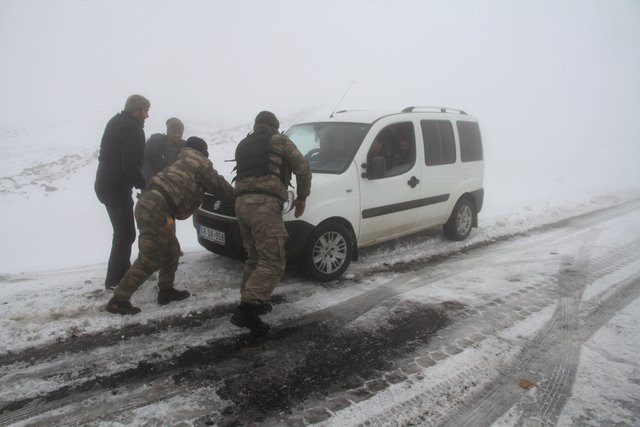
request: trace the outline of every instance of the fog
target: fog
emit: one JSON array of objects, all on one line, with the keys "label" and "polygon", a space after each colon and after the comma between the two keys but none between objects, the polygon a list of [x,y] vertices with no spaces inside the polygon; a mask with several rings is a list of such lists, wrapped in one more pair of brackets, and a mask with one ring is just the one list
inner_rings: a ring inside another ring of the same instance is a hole
[{"label": "fog", "polygon": [[[316,108],[329,113],[353,81],[339,108],[400,109],[409,105],[433,105],[460,108],[480,118],[489,167],[493,158],[511,159],[514,165],[545,167],[564,181],[570,170],[596,172],[605,167],[617,182],[637,178],[635,160],[639,158],[640,112],[640,5],[639,1],[349,1],[134,1],[4,1],[0,5],[0,81],[2,85],[0,125],[6,128],[70,121],[94,122],[98,136],[109,117],[122,108],[125,97],[132,93],[142,93],[153,102],[146,134],[162,131],[165,119],[175,115],[191,123],[225,124],[250,122],[257,111],[267,108],[282,116]],[[85,143],[97,145],[97,139]]]},{"label": "fog", "polygon": [[[70,147],[97,150],[105,122],[123,107],[127,95],[140,92],[151,100],[150,116],[145,126],[146,135],[163,131],[167,117],[178,116],[186,123],[185,137],[203,129],[214,129],[250,124],[257,111],[269,108],[288,123],[318,112],[328,115],[334,109],[380,109],[398,111],[409,105],[444,106],[461,109],[479,118],[484,143],[486,208],[554,191],[556,195],[586,189],[638,187],[640,183],[640,119],[640,4],[637,0],[493,1],[384,1],[380,0],[336,1],[195,1],[3,0],[0,4],[0,88],[0,153],[12,159],[23,151],[49,145],[42,153],[60,157]],[[91,181],[81,190],[102,210],[93,193]],[[0,178],[17,174],[6,165],[0,167]],[[58,136],[38,142],[50,126]],[[213,150],[214,166],[221,166]],[[26,129],[18,139],[15,129]],[[48,149],[57,144],[62,150]]]}]

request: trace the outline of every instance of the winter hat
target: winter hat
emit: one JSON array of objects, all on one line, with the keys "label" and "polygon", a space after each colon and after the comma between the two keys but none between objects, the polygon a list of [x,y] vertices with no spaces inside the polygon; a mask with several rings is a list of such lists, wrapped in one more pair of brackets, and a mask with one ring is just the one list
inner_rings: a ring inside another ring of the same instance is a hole
[{"label": "winter hat", "polygon": [[198,151],[208,158],[209,156],[207,143],[202,139],[198,137],[193,136],[188,138],[185,144],[185,147],[194,149]]},{"label": "winter hat", "polygon": [[124,111],[130,113],[141,109],[145,109],[150,108],[150,101],[141,95],[133,94],[127,98],[124,109]]},{"label": "winter hat", "polygon": [[261,124],[266,125],[273,129],[273,130],[278,131],[280,125],[278,120],[275,115],[275,114],[269,111],[261,111],[255,118],[254,128]]},{"label": "winter hat", "polygon": [[168,132],[176,132],[183,133],[184,129],[184,125],[180,119],[173,117],[166,121],[167,131]]}]

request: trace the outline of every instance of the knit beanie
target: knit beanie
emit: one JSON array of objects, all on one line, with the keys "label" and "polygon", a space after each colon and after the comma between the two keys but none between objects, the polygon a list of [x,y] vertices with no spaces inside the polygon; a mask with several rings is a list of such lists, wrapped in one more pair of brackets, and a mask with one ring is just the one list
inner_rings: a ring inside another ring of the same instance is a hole
[{"label": "knit beanie", "polygon": [[185,147],[194,149],[198,151],[208,158],[209,156],[207,143],[202,139],[198,137],[193,136],[188,138],[185,144]]},{"label": "knit beanie", "polygon": [[130,113],[141,109],[145,109],[150,108],[150,101],[141,95],[133,94],[127,98],[124,109],[124,111]]},{"label": "knit beanie", "polygon": [[184,133],[184,125],[180,119],[173,117],[166,121],[167,131],[167,133],[172,132]]},{"label": "knit beanie", "polygon": [[271,128],[275,131],[278,131],[280,125],[278,120],[275,115],[275,114],[269,111],[262,111],[255,117],[254,129],[259,125],[266,125]]}]

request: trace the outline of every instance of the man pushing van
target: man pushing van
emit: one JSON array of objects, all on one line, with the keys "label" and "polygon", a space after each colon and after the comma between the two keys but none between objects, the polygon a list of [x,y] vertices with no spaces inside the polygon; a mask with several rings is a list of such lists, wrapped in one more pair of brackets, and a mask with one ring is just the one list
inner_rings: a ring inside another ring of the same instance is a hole
[{"label": "man pushing van", "polygon": [[269,302],[272,292],[284,273],[286,262],[285,242],[287,237],[282,215],[283,206],[287,198],[287,189],[292,173],[296,175],[297,197],[294,202],[296,218],[301,216],[305,209],[305,201],[310,192],[312,174],[308,163],[293,142],[285,135],[278,133],[279,121],[272,112],[262,111],[256,116],[253,131],[236,147],[235,158],[237,163],[235,211],[243,241],[243,245],[248,255],[244,268],[241,284],[241,301],[230,320],[236,326],[245,327],[258,334],[265,334],[269,329],[269,325],[263,322],[259,316],[272,310]]},{"label": "man pushing van", "polygon": [[139,231],[139,256],[127,271],[115,290],[113,298],[107,303],[106,310],[115,314],[137,314],[141,310],[130,303],[131,296],[152,273],[159,269],[157,303],[163,305],[190,297],[189,291],[174,289],[174,280],[180,253],[180,246],[176,236],[175,219],[186,219],[198,208],[204,191],[223,195],[233,199],[233,187],[221,176],[217,173],[208,157],[208,148],[205,141],[197,137],[190,137],[175,162],[161,171],[148,182],[135,208],[135,216]]}]

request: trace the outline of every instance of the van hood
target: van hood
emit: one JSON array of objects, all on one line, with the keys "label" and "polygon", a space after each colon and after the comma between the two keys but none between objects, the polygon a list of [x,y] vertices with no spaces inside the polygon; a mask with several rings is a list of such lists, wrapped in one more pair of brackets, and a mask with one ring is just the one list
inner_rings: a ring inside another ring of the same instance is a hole
[{"label": "van hood", "polygon": [[[317,172],[312,174],[311,187],[311,194],[315,193],[314,192],[314,187],[320,187],[326,188],[330,187],[334,183],[343,182],[344,180],[343,175],[347,174],[348,170],[340,174],[321,173]],[[296,181],[294,176],[290,182],[294,189],[294,194],[296,189]]]}]

